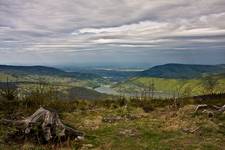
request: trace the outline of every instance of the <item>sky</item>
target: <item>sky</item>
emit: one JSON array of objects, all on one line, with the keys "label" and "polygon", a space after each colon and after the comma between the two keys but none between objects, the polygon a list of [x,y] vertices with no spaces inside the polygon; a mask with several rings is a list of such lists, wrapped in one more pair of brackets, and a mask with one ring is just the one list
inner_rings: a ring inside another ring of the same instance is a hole
[{"label": "sky", "polygon": [[86,64],[97,65],[108,65],[112,64],[117,65],[153,65],[169,63],[208,64],[220,64],[225,63],[225,0],[0,0],[0,64],[27,65],[82,65]]}]

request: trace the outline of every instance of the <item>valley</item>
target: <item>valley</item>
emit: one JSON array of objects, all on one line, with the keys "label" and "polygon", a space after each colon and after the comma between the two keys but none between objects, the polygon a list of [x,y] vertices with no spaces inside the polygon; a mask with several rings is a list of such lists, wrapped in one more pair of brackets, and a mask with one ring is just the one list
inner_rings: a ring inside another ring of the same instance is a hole
[{"label": "valley", "polygon": [[94,90],[99,93],[113,95],[122,95],[128,97],[141,96],[151,89],[152,95],[156,98],[164,98],[196,96],[199,95],[206,94],[204,83],[209,79],[217,83],[213,86],[213,93],[220,93],[225,91],[225,69],[224,65],[197,65],[175,64],[165,64],[167,65],[156,66],[145,70],[138,68],[113,69],[99,68],[81,68],[68,71],[63,71],[63,70],[50,67],[38,66],[0,66],[0,81],[3,83],[7,81],[16,83],[21,87],[26,87],[26,85],[44,83],[59,87],[62,89],[68,89],[74,87],[81,87]]}]

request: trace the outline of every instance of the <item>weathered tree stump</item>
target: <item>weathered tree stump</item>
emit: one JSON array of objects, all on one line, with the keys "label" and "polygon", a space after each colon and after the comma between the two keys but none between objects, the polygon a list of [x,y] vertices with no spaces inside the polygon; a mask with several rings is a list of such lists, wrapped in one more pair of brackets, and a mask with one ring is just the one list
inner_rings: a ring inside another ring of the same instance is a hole
[{"label": "weathered tree stump", "polygon": [[16,120],[18,121],[4,119],[1,121],[6,124],[10,124],[21,130],[20,134],[28,135],[31,136],[32,132],[32,130],[38,130],[39,135],[43,135],[40,137],[44,139],[41,140],[47,142],[53,141],[57,139],[66,139],[68,138],[73,139],[78,138],[83,138],[84,134],[84,133],[78,131],[62,123],[56,111],[53,111],[40,107],[34,114],[22,120]]}]

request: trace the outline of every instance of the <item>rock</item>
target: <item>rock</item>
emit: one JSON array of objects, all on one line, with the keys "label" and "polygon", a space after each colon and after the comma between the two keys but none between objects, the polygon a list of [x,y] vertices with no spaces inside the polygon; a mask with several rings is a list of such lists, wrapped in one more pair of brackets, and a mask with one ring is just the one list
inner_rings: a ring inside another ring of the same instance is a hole
[{"label": "rock", "polygon": [[83,147],[82,145],[81,150],[88,150],[93,148],[94,146],[91,144],[83,144]]},{"label": "rock", "polygon": [[119,134],[127,137],[133,137],[138,135],[139,134],[137,130],[135,129],[124,129],[120,131]]},{"label": "rock", "polygon": [[110,117],[105,117],[103,118],[103,122],[112,123],[114,123],[122,120],[124,119],[120,116],[108,116]]}]

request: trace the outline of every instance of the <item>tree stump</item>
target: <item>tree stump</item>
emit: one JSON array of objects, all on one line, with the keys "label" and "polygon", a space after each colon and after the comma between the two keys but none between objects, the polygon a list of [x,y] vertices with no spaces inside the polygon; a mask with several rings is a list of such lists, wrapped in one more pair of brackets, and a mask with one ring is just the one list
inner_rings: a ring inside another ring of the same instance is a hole
[{"label": "tree stump", "polygon": [[40,107],[34,114],[22,120],[16,120],[18,121],[4,119],[1,121],[6,124],[10,124],[21,130],[20,134],[28,135],[30,136],[34,136],[36,135],[32,135],[32,131],[37,129],[38,127],[38,134],[41,135],[42,141],[48,142],[57,140],[66,139],[71,138],[69,139],[74,139],[78,138],[79,139],[83,138],[84,134],[84,133],[78,131],[62,123],[56,111],[53,111]]}]

